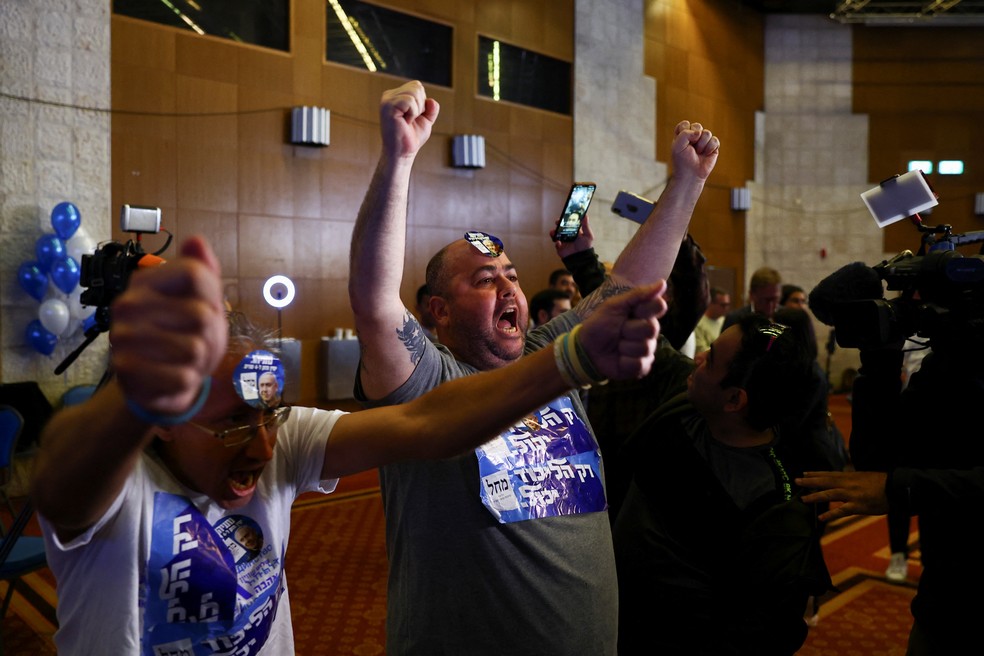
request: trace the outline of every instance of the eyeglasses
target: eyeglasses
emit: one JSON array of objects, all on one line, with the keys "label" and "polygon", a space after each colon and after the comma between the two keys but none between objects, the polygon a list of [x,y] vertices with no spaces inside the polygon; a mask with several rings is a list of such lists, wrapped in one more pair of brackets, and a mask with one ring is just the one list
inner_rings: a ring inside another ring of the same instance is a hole
[{"label": "eyeglasses", "polygon": [[271,410],[268,414],[264,414],[260,422],[254,424],[232,428],[221,431],[216,431],[211,428],[190,421],[188,424],[208,433],[221,440],[225,447],[234,447],[250,441],[256,436],[261,427],[269,431],[274,431],[285,423],[290,414],[291,406],[282,406]]}]

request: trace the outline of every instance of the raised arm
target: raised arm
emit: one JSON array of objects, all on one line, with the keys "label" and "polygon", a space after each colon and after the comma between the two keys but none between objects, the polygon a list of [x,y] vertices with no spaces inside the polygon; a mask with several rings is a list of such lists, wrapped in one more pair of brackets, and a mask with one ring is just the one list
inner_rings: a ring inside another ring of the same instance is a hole
[{"label": "raised arm", "polygon": [[587,316],[601,300],[624,289],[668,278],[687,230],[692,214],[706,181],[718,159],[720,141],[700,124],[682,120],[675,128],[675,136],[672,146],[673,173],[649,216],[617,258],[611,275],[595,293],[578,306],[577,311],[582,316]]},{"label": "raised arm", "polygon": [[415,342],[415,336],[426,341],[419,326],[399,297],[405,256],[408,191],[412,166],[418,151],[429,138],[432,126],[439,113],[439,105],[435,100],[427,98],[422,83],[414,81],[383,93],[380,109],[380,128],[382,136],[382,152],[358,216],[351,243],[349,294],[362,350],[360,376],[364,391],[371,399],[384,396],[406,381],[416,366],[416,348],[424,346]]},{"label": "raised arm", "polygon": [[110,336],[114,377],[87,402],[59,411],[44,428],[30,492],[39,512],[56,528],[63,540],[84,531],[105,513],[124,485],[141,452],[153,438],[150,424],[133,412],[131,405],[155,415],[171,416],[184,414],[195,402],[205,382],[225,352],[227,333],[217,259],[204,241],[194,237],[183,244],[180,257],[160,267],[134,273],[126,291],[113,303]]},{"label": "raised arm", "polygon": [[[604,266],[599,259],[593,248],[593,233],[590,227],[588,213],[583,216],[581,228],[574,242],[565,242],[554,240],[554,246],[565,267],[571,274],[582,298],[588,295],[600,286],[604,281],[607,274]],[[554,238],[556,228],[550,230],[550,237]]]},{"label": "raised arm", "polygon": [[650,283],[669,276],[682,240],[685,236],[692,214],[706,181],[718,159],[720,141],[700,124],[681,121],[675,128],[675,136],[672,147],[673,171],[666,187],[658,199],[650,216],[629,242],[616,260],[612,276],[625,281],[630,286]]},{"label": "raised arm", "polygon": [[[376,467],[398,460],[448,457],[478,446],[530,413],[539,409],[572,387],[561,358],[556,357],[554,348],[545,348],[502,367],[453,380],[408,403],[365,410],[341,417],[334,428],[326,450],[323,478],[332,478]],[[666,304],[662,297],[666,285],[662,283],[637,289],[610,299],[580,326],[575,339],[593,368],[601,377],[616,379],[639,378],[647,373],[652,363],[658,332],[658,317],[665,312]]]}]

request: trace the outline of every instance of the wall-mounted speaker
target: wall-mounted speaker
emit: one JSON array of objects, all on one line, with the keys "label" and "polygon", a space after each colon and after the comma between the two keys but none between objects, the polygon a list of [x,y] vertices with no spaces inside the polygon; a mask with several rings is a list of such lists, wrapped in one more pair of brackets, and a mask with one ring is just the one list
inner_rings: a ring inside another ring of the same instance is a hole
[{"label": "wall-mounted speaker", "polygon": [[731,188],[731,210],[746,211],[750,209],[750,200],[751,202],[750,190],[746,188]]},{"label": "wall-mounted speaker", "polygon": [[485,156],[485,140],[483,136],[479,135],[455,135],[452,139],[452,166],[456,168],[484,168],[486,163]]},{"label": "wall-mounted speaker", "polygon": [[290,139],[292,144],[298,145],[323,147],[330,144],[330,110],[325,108],[304,106],[292,108],[291,119],[291,128]]}]

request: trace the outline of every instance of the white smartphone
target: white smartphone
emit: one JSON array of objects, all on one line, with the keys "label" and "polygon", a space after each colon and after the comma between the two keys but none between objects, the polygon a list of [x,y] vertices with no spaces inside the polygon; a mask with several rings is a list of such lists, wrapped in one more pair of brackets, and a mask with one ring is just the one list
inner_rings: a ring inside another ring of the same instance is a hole
[{"label": "white smartphone", "polygon": [[938,204],[937,196],[930,187],[922,171],[917,169],[885,180],[876,187],[861,193],[861,197],[880,228],[916,214]]},{"label": "white smartphone", "polygon": [[644,223],[654,208],[655,203],[635,194],[624,190],[620,190],[617,195],[611,207],[612,212],[622,217],[636,222],[640,224]]}]

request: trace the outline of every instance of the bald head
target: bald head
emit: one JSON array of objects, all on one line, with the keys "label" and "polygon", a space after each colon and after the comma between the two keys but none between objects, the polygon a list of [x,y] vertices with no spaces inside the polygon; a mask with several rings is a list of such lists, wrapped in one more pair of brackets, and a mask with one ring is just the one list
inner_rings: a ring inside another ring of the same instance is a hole
[{"label": "bald head", "polygon": [[441,343],[448,347],[457,358],[481,369],[491,369],[508,363],[522,355],[529,318],[526,298],[521,289],[515,267],[504,252],[497,256],[491,256],[468,240],[462,239],[445,246],[429,262],[427,268],[427,284],[432,294],[430,308],[436,323],[435,330]]}]

